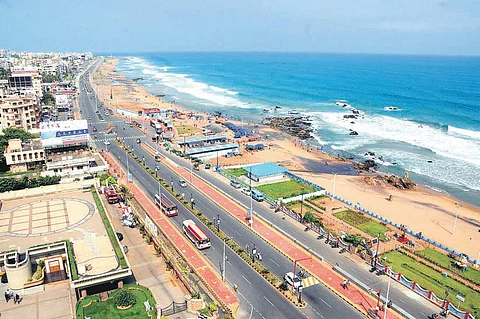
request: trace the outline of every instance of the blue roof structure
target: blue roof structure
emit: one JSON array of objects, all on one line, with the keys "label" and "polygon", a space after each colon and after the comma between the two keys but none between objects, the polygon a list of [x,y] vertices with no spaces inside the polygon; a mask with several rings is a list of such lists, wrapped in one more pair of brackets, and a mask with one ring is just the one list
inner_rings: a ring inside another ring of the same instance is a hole
[{"label": "blue roof structure", "polygon": [[199,138],[187,139],[184,143],[183,141],[179,142],[179,146],[183,146],[186,145],[190,147],[205,143],[213,143],[211,144],[218,142],[225,143],[228,139],[224,136],[210,136],[212,137]]},{"label": "blue roof structure", "polygon": [[208,153],[218,151],[226,150],[233,149],[231,150],[238,149],[239,146],[236,144],[218,144],[220,145],[215,145],[191,149],[186,150],[186,155],[190,155],[188,156],[195,155],[204,153]]},{"label": "blue roof structure", "polygon": [[265,163],[259,164],[244,168],[254,176],[256,176],[260,178],[269,176],[282,174],[286,172],[288,172],[288,170],[283,167],[282,167],[271,162],[267,162]]}]

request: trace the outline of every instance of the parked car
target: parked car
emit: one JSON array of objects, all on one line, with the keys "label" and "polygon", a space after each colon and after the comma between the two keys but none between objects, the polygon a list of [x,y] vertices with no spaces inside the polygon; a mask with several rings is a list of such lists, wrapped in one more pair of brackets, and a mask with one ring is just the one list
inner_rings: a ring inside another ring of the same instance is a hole
[{"label": "parked car", "polygon": [[244,188],[240,191],[243,191],[241,192],[248,196],[251,196],[251,192],[250,188]]},{"label": "parked car", "polygon": [[188,184],[187,184],[185,180],[181,179],[182,180],[178,180],[180,181],[178,182],[181,187],[187,187]]},{"label": "parked car", "polygon": [[231,180],[230,183],[231,186],[237,189],[241,187],[241,183],[237,180]]},{"label": "parked car", "polygon": [[289,285],[293,285],[295,289],[297,289],[302,286],[302,284],[301,280],[298,276],[294,276],[293,272],[287,272],[284,277],[285,282],[289,284]]},{"label": "parked car", "polygon": [[264,195],[260,192],[256,190],[252,190],[251,193],[253,199],[259,202],[263,201],[264,199]]},{"label": "parked car", "polygon": [[119,241],[122,241],[124,237],[122,233],[118,232],[116,232],[117,237]]}]

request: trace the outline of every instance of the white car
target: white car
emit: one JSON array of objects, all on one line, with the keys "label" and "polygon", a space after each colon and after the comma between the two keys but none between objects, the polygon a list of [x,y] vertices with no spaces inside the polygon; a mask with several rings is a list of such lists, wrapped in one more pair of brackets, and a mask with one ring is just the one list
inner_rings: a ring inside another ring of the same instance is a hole
[{"label": "white car", "polygon": [[297,276],[294,276],[293,272],[287,272],[284,277],[285,283],[286,281],[289,285],[293,285],[295,289],[298,289],[300,287],[302,287],[302,283],[301,279]]},{"label": "white car", "polygon": [[187,187],[187,184],[185,180],[179,180],[179,182],[178,182],[181,187]]},{"label": "white car", "polygon": [[250,188],[244,188],[241,190],[245,195],[249,196],[251,195],[251,191]]}]

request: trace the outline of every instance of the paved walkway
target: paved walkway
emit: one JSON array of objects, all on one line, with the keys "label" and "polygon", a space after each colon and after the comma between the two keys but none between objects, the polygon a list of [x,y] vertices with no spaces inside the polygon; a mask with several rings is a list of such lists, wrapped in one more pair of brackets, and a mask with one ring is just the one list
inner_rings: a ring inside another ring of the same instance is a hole
[{"label": "paved walkway", "polygon": [[[223,284],[219,275],[210,265],[199,251],[193,247],[190,242],[169,220],[153,203],[151,199],[134,183],[128,183],[131,192],[149,214],[151,218],[177,248],[179,252],[183,255],[192,267],[201,278],[204,283],[216,296],[216,298],[229,307],[234,313],[238,307],[238,301],[236,296],[233,291]],[[103,153],[109,164],[117,173],[122,172],[121,176],[126,176],[122,169],[109,153]]]},{"label": "paved walkway", "polygon": [[[253,229],[259,236],[263,238],[286,256],[293,260],[303,260],[297,263],[318,279],[340,297],[364,313],[376,308],[377,300],[353,284],[347,289],[342,289],[342,283],[345,279],[331,269],[329,265],[310,255],[303,249],[284,236],[261,221],[256,219],[253,224]],[[164,163],[212,200],[214,202],[242,222],[248,227],[247,213],[245,209],[225,195],[195,175],[192,175],[189,170],[179,167],[166,160]],[[387,313],[387,318],[393,319],[402,317],[396,313],[389,309]],[[383,311],[378,311],[378,315],[382,318],[384,317]]]}]

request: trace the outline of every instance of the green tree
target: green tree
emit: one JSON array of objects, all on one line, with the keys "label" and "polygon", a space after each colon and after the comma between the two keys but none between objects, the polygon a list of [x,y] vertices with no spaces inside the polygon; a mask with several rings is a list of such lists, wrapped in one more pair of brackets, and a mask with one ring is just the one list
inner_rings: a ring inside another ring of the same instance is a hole
[{"label": "green tree", "polygon": [[43,94],[41,99],[41,103],[47,105],[52,105],[54,100],[53,95],[47,90],[43,91]]},{"label": "green tree", "polygon": [[10,69],[0,68],[0,79],[8,79],[8,78],[11,74],[11,73]]},{"label": "green tree", "polygon": [[309,223],[314,221],[316,219],[312,213],[311,211],[307,211],[304,216],[303,218],[305,222]]},{"label": "green tree", "polygon": [[5,149],[8,145],[8,140],[13,139],[20,139],[23,141],[34,138],[39,137],[38,135],[29,133],[22,129],[10,127],[3,129],[3,135],[0,135],[0,171],[6,171],[8,168],[5,161],[4,152]]},{"label": "green tree", "polygon": [[41,73],[42,78],[42,82],[45,83],[53,83],[60,82],[62,81],[62,77],[58,74],[57,73],[53,74],[47,73]]},{"label": "green tree", "polygon": [[136,303],[136,299],[133,293],[125,289],[126,290],[121,290],[115,297],[115,305],[118,307],[126,307],[137,304]]}]

